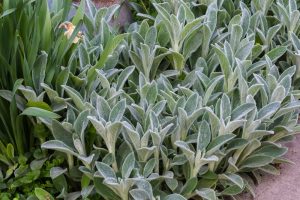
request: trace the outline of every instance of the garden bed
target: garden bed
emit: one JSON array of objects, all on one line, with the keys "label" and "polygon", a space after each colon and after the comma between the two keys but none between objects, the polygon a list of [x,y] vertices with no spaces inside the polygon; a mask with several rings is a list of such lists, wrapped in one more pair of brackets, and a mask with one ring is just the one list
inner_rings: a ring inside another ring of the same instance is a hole
[{"label": "garden bed", "polygon": [[[45,0],[32,1],[22,0],[2,0],[0,6],[0,199],[41,200],[67,199],[140,200],[214,200],[235,199],[245,191],[259,199],[278,198],[285,194],[280,187],[287,193],[284,199],[297,197],[298,190],[292,186],[299,177],[298,170],[286,165],[289,158],[298,163],[299,157],[295,136],[300,130],[298,120],[300,105],[300,14],[298,1],[292,0],[267,1],[263,0],[246,1],[232,0],[198,0],[184,1],[180,0],[124,1],[120,4],[109,1],[97,1],[96,5],[90,0],[77,1]],[[279,174],[282,167],[282,175],[275,177],[260,174]],[[289,150],[285,145],[293,141]]]}]

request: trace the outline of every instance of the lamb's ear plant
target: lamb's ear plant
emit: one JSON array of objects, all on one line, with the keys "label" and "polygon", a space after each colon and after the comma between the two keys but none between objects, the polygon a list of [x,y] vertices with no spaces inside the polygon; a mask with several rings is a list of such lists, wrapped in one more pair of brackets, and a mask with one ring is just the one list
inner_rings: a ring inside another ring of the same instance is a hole
[{"label": "lamb's ear plant", "polygon": [[167,49],[159,46],[157,41],[158,29],[154,26],[150,27],[146,19],[140,24],[139,30],[135,30],[131,35],[132,45],[132,50],[129,52],[130,58],[140,73],[143,73],[147,81],[153,80],[157,74],[158,69],[160,64],[164,57],[171,54]]},{"label": "lamb's ear plant", "polygon": [[183,1],[178,1],[174,2],[168,1],[164,3],[153,3],[158,13],[158,17],[156,18],[155,22],[157,26],[162,23],[164,34],[164,36],[169,38],[170,42],[170,46],[169,51],[172,53],[168,56],[173,67],[173,68],[179,72],[182,72],[184,68],[186,60],[187,60],[193,51],[196,51],[200,44],[200,42],[196,42],[196,38],[200,35],[197,33],[204,23],[204,18],[200,17],[196,19],[192,12],[189,5]]},{"label": "lamb's ear plant", "polygon": [[[43,157],[53,152],[53,157],[62,156],[61,162],[49,171],[55,190],[53,194],[45,188],[37,186],[32,194],[41,200],[45,198],[127,200],[166,200],[203,199],[212,200],[232,198],[246,190],[253,194],[253,183],[259,182],[261,173],[278,174],[277,164],[288,162],[283,156],[287,151],[284,143],[292,140],[300,129],[298,125],[299,91],[295,90],[299,71],[298,55],[300,51],[298,13],[296,1],[223,1],[213,0],[207,1],[157,0],[152,2],[157,14],[150,17],[148,13],[138,15],[147,18],[129,26],[127,33],[118,33],[110,22],[118,9],[117,5],[97,10],[91,2],[87,0],[80,3],[77,13],[71,21],[77,26],[69,39],[55,29],[66,14],[62,6],[69,8],[70,4],[56,1],[51,9],[58,11],[55,15],[42,3],[27,2],[48,10],[46,19],[53,24],[51,36],[61,42],[47,48],[47,40],[43,40],[35,54],[25,53],[21,47],[16,50],[21,56],[21,66],[33,67],[32,73],[22,71],[24,81],[20,80],[19,73],[10,82],[0,81],[1,97],[10,102],[11,118],[7,124],[3,113],[7,112],[7,102],[0,101],[1,119],[7,133],[0,132],[0,147],[4,153],[0,154],[0,161],[6,165],[7,173],[11,178],[13,169],[18,174],[23,166],[16,163],[15,151],[25,152],[20,144],[14,143],[14,136],[23,136],[16,130],[15,135],[9,134],[14,122],[22,126],[21,118],[25,117],[35,129]],[[86,31],[80,42],[73,44],[81,23]],[[0,17],[1,26],[5,26],[13,10]],[[14,60],[1,56],[5,65],[17,66]],[[16,68],[5,67],[2,77],[15,72]],[[7,181],[0,170],[0,183]],[[16,5],[8,0],[3,7]],[[88,13],[83,12],[85,5]],[[31,65],[25,65],[30,60]]]}]

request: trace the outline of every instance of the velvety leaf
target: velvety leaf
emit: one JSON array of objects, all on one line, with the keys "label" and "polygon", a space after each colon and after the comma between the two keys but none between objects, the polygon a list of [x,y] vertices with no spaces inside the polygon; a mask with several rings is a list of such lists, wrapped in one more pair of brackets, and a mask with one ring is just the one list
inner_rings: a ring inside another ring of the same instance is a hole
[{"label": "velvety leaf", "polygon": [[280,107],[280,103],[278,102],[275,102],[271,103],[263,107],[258,113],[258,119],[264,120],[262,119],[267,119],[273,115],[278,109]]},{"label": "velvety leaf", "polygon": [[207,105],[208,102],[215,88],[223,78],[223,76],[219,76],[217,77],[211,81],[209,85],[203,98],[203,105]]},{"label": "velvety leaf", "polygon": [[287,151],[288,149],[285,147],[280,147],[274,144],[270,144],[266,145],[262,147],[253,153],[256,155],[261,155],[273,157],[275,158],[283,156]]},{"label": "velvety leaf", "polygon": [[255,104],[251,103],[247,103],[243,104],[233,110],[231,114],[231,119],[233,120],[237,120],[242,118],[250,112],[256,107]]},{"label": "velvety leaf", "polygon": [[192,177],[194,178],[189,179],[182,188],[181,190],[181,194],[183,195],[187,195],[192,193],[195,189],[197,185],[198,181],[197,177]]},{"label": "velvety leaf", "polygon": [[125,83],[130,75],[131,75],[135,68],[134,66],[130,66],[132,67],[127,67],[123,70],[119,76],[117,81],[117,85],[116,89],[119,90],[123,88]]},{"label": "velvety leaf", "polygon": [[274,49],[273,49],[269,52],[266,54],[273,62],[275,61],[283,55],[287,50],[287,48],[285,47],[278,47]]},{"label": "velvety leaf", "polygon": [[55,139],[61,141],[67,145],[67,146],[72,147],[73,147],[73,144],[72,133],[65,129],[61,123],[56,120],[52,120],[52,133]]},{"label": "velvety leaf", "polygon": [[187,199],[182,196],[178,194],[173,194],[169,195],[162,199],[165,200],[185,200]]},{"label": "velvety leaf", "polygon": [[53,180],[54,179],[62,175],[67,172],[67,169],[63,169],[59,167],[54,167],[52,168],[51,168],[50,172],[50,176]]},{"label": "velvety leaf", "polygon": [[77,108],[82,111],[83,109],[84,111],[85,107],[84,105],[82,96],[74,89],[70,87],[65,85],[66,86],[62,86],[67,93],[73,101]]},{"label": "velvety leaf", "polygon": [[242,189],[238,186],[237,185],[233,185],[228,187],[224,190],[223,190],[221,194],[224,195],[235,195],[239,194],[244,190]]},{"label": "velvety leaf", "polygon": [[196,19],[186,24],[183,29],[180,36],[180,41],[184,41],[187,37],[189,37],[192,32],[200,28],[203,24],[202,20],[204,19],[201,18],[196,18]]},{"label": "velvety leaf", "polygon": [[124,99],[120,101],[112,108],[112,109],[109,116],[109,121],[116,122],[116,121],[120,121],[122,118],[126,108],[126,100]]},{"label": "velvety leaf", "polygon": [[147,92],[146,98],[149,103],[150,104],[154,104],[157,98],[158,92],[158,90],[156,82],[152,82]]},{"label": "velvety leaf", "polygon": [[217,137],[208,145],[206,154],[209,155],[211,155],[216,151],[223,145],[230,141],[231,140],[237,136],[233,134],[225,134],[227,135],[222,135]]},{"label": "velvety leaf", "polygon": [[151,26],[153,27],[150,27],[145,36],[145,44],[152,48],[155,46],[157,35],[157,31],[155,27],[156,26]]},{"label": "velvety leaf", "polygon": [[175,179],[166,179],[165,181],[168,187],[173,191],[178,187],[178,181]]},{"label": "velvety leaf", "polygon": [[154,168],[156,164],[156,162],[154,158],[152,159],[150,159],[146,164],[143,170],[143,173],[144,177],[148,177],[153,171]]},{"label": "velvety leaf", "polygon": [[197,195],[198,195],[204,199],[207,200],[217,200],[217,198],[214,190],[208,188],[204,188],[196,191]]},{"label": "velvety leaf", "polygon": [[134,153],[130,153],[125,159],[122,166],[122,175],[124,179],[125,177],[125,179],[129,177],[133,169],[134,169],[135,161]]},{"label": "velvety leaf", "polygon": [[130,189],[130,193],[134,200],[139,200],[141,199],[150,200],[150,198],[148,194],[145,190],[139,189],[132,189],[131,191]]},{"label": "velvety leaf", "polygon": [[244,182],[242,178],[243,177],[238,176],[240,175],[232,174],[223,174],[221,175],[220,176],[220,177],[226,179],[230,181],[236,185],[241,189],[245,188],[244,187]]},{"label": "velvety leaf", "polygon": [[112,179],[116,181],[117,181],[117,178],[115,173],[111,167],[104,163],[98,162],[96,162],[96,166],[98,171],[99,171],[103,178],[108,179]]},{"label": "velvety leaf", "polygon": [[121,200],[121,198],[112,190],[105,184],[101,181],[103,180],[98,177],[94,177],[95,188],[96,188],[97,193],[99,193],[103,198],[111,200]]},{"label": "velvety leaf", "polygon": [[251,156],[246,159],[241,163],[239,168],[241,169],[248,168],[255,168],[262,167],[266,165],[267,165],[273,161],[273,157],[261,155],[255,155]]},{"label": "velvety leaf", "polygon": [[172,52],[169,56],[171,58],[172,64],[174,68],[175,69],[179,71],[182,71],[184,67],[184,59],[183,55],[180,54],[180,53],[173,51]]},{"label": "velvety leaf", "polygon": [[206,121],[202,121],[201,125],[200,125],[198,133],[197,146],[197,150],[201,150],[202,151],[209,145],[211,138],[211,134],[210,130],[209,125]]},{"label": "velvety leaf", "polygon": [[232,72],[231,68],[230,63],[227,57],[222,50],[218,47],[214,47],[214,49],[218,57],[219,61],[219,62],[221,66],[222,71],[225,77],[226,80]]},{"label": "velvety leaf", "polygon": [[68,146],[61,141],[55,140],[51,140],[46,142],[41,145],[42,148],[54,150],[62,152],[73,155],[77,156],[75,155],[77,155],[72,148]]}]

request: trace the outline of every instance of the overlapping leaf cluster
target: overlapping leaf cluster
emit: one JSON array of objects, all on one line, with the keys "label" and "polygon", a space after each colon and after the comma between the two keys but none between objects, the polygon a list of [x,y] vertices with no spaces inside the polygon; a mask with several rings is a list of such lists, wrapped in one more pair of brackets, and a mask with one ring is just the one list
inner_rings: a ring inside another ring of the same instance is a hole
[{"label": "overlapping leaf cluster", "polygon": [[[258,181],[261,173],[279,174],[276,164],[288,161],[281,157],[288,151],[281,143],[292,140],[299,129],[297,125],[300,103],[297,83],[299,76],[299,34],[300,16],[296,1],[271,1],[257,0],[249,2],[225,0],[195,1],[168,0],[151,2],[158,15],[138,14],[147,19],[133,23],[127,29],[126,33],[119,34],[108,24],[118,10],[118,6],[96,10],[90,1],[82,1],[75,23],[82,22],[86,31],[83,40],[74,46],[66,65],[57,73],[56,81],[38,80],[37,88],[28,84],[18,87],[22,115],[34,116],[38,123],[43,124],[51,131],[53,137],[45,141],[41,146],[43,150],[54,150],[55,154],[61,154],[65,156],[66,163],[51,169],[50,175],[61,198],[99,198],[112,200],[145,199],[179,200],[184,199],[205,199],[212,200],[232,197],[246,190],[254,194],[252,188],[254,182]],[[36,194],[37,198],[50,197],[49,193],[37,187]],[[41,77],[48,76],[47,70],[40,70]],[[87,15],[81,12],[85,6],[89,9]],[[43,101],[43,105],[34,103],[26,103]]]}]

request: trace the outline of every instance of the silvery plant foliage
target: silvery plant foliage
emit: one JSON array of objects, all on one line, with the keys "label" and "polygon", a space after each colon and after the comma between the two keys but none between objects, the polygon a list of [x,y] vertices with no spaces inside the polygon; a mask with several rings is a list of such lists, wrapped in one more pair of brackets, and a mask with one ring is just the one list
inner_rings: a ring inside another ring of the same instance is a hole
[{"label": "silvery plant foliage", "polygon": [[[168,0],[164,1],[152,0],[157,15],[138,14],[144,19],[130,25],[125,33],[119,35],[109,23],[115,12],[118,12],[118,6],[97,10],[89,1],[85,1],[90,13],[82,17],[81,23],[85,26],[86,32],[80,43],[76,44],[77,50],[70,56],[69,65],[62,67],[56,83],[56,91],[51,84],[41,83],[40,89],[45,91],[37,96],[31,87],[19,87],[24,97],[20,97],[19,102],[24,114],[37,117],[38,123],[44,123],[51,131],[54,138],[42,144],[42,148],[61,153],[66,157],[67,165],[53,168],[50,175],[62,192],[57,198],[86,199],[96,194],[107,200],[172,200],[199,199],[212,200],[232,198],[246,190],[254,195],[253,184],[259,182],[261,173],[278,174],[277,164],[290,162],[282,157],[287,151],[284,143],[292,140],[299,129],[297,125],[300,93],[297,86],[300,68],[300,16],[298,3],[294,0],[261,0],[247,1],[219,0]],[[39,108],[22,106],[23,101],[47,101],[52,111]],[[70,191],[67,182],[69,178],[79,183],[82,188],[77,191]]]}]

